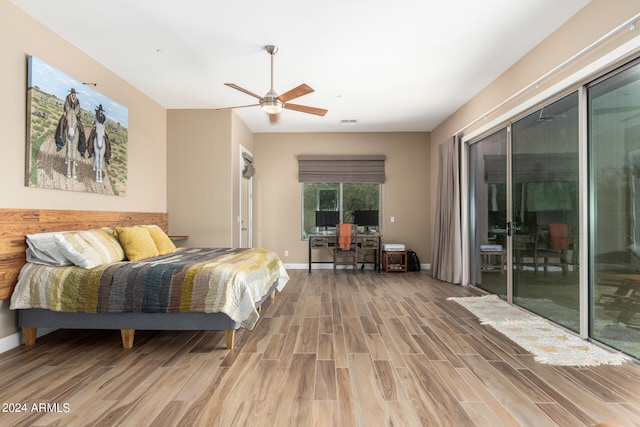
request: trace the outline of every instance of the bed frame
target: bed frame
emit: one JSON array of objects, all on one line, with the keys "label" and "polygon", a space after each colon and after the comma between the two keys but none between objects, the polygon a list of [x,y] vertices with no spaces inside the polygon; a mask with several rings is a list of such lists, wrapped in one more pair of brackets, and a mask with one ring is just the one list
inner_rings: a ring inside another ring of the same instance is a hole
[{"label": "bed frame", "polygon": [[[168,233],[168,213],[65,210],[16,209],[0,209],[0,300],[10,299],[21,268],[26,262],[26,234],[56,231],[87,229],[103,227],[128,226],[143,224],[155,224]],[[35,344],[38,327],[70,329],[120,329],[124,348],[132,348],[136,330],[225,330],[226,347],[230,349],[234,347],[235,331],[242,326],[223,313],[76,313],[56,312],[44,309],[18,310],[18,324],[22,330],[25,346],[31,346]],[[277,285],[277,281],[256,305],[257,309],[269,297],[274,298]]]},{"label": "bed frame", "polygon": [[[224,313],[191,313],[187,312],[165,313],[86,313],[56,312],[45,309],[20,309],[18,313],[18,323],[22,330],[25,345],[30,346],[35,344],[38,326],[55,329],[120,329],[123,348],[128,349],[133,347],[135,330],[224,330],[227,349],[233,349],[235,340],[235,332],[242,326]],[[255,305],[258,309],[267,298],[274,298],[277,285],[277,280],[265,296]]]}]

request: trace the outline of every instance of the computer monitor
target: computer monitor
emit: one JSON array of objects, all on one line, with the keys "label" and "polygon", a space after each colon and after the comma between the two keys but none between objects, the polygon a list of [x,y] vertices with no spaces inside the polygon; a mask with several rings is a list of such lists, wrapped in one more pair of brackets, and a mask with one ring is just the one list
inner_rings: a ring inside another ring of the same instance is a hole
[{"label": "computer monitor", "polygon": [[367,231],[371,227],[379,227],[379,210],[356,210],[354,213],[354,223],[360,226],[364,226]]},{"label": "computer monitor", "polygon": [[339,222],[339,211],[316,211],[315,219],[316,221],[316,227],[320,228],[323,227],[327,230],[327,227],[335,227]]}]

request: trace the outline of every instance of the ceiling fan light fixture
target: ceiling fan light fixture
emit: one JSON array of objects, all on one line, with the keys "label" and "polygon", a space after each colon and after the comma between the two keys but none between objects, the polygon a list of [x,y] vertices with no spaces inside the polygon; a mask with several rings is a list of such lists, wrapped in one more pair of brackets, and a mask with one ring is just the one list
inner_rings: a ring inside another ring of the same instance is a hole
[{"label": "ceiling fan light fixture", "polygon": [[[280,114],[284,108],[309,114],[323,116],[327,113],[326,109],[311,107],[303,105],[288,103],[292,100],[310,93],[314,91],[311,87],[304,83],[280,95],[273,89],[274,78],[273,65],[273,59],[278,47],[274,45],[264,46],[271,57],[271,87],[265,96],[260,96],[248,90],[233,83],[224,83],[225,85],[258,99],[262,110],[269,115],[269,123],[276,124],[279,122]],[[248,105],[230,108],[238,108],[254,106],[259,104]]]},{"label": "ceiling fan light fixture", "polygon": [[281,112],[283,103],[276,99],[274,100],[261,100],[260,103],[262,110],[268,114],[277,114]]}]

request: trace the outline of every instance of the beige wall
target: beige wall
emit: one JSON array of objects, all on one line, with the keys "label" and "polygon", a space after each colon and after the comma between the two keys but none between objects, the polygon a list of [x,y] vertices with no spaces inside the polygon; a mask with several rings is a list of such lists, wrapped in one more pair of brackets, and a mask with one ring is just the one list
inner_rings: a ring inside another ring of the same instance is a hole
[{"label": "beige wall", "polygon": [[[427,219],[432,208],[429,187],[430,142],[428,133],[408,132],[404,133],[287,133],[254,135],[254,153],[256,161],[256,173],[254,179],[254,246],[264,246],[277,252],[286,264],[307,263],[307,242],[301,240],[301,187],[297,175],[297,155],[303,154],[386,154],[386,181],[382,189],[383,240],[390,243],[404,243],[418,253],[422,263],[430,263],[431,231]],[[391,216],[395,216],[395,224],[388,221]],[[284,250],[289,250],[289,257],[284,257]]]},{"label": "beige wall", "polygon": [[[302,154],[386,154],[386,180],[382,193],[383,231],[385,241],[405,244],[417,252],[424,264],[429,262],[431,234],[427,219],[431,207],[429,203],[429,133],[293,133],[253,134],[235,114],[229,111],[197,110],[168,110],[168,207],[171,233],[190,236],[182,245],[191,247],[206,246],[239,246],[239,228],[240,146],[251,152],[255,159],[256,173],[253,179],[254,204],[253,209],[253,245],[266,247],[275,251],[289,264],[308,262],[307,243],[301,240],[301,187],[297,177],[297,155]],[[389,216],[395,216],[396,222],[390,223]],[[284,250],[289,250],[289,257],[284,257]]]},{"label": "beige wall", "polygon": [[232,180],[231,111],[200,110],[168,110],[167,144],[168,148],[168,207],[171,234],[188,235],[190,239],[183,245],[194,247],[231,247],[233,227],[231,220],[233,211]]},{"label": "beige wall", "polygon": [[180,242],[180,245],[192,247],[237,247],[239,243],[239,227],[240,201],[239,197],[240,179],[240,146],[251,152],[253,148],[253,135],[245,124],[230,110],[221,111],[200,109],[188,109],[186,110],[169,110],[167,114],[167,150],[168,154],[167,171],[168,210],[170,219],[170,234],[190,236],[187,241]]},{"label": "beige wall", "polygon": [[[0,69],[0,101],[1,105],[0,124],[2,131],[2,154],[0,158],[0,207],[9,208],[86,209],[123,211],[166,212],[166,110],[130,85],[54,33],[50,31],[6,1],[0,1],[0,55],[2,62]],[[29,188],[25,186],[26,114],[27,55],[34,55],[70,75],[84,81],[97,82],[96,90],[127,107],[129,112],[128,167],[128,179],[127,196],[121,197],[64,191]],[[8,301],[1,301],[0,306],[0,338],[13,334],[17,330],[14,312],[8,309]]]}]

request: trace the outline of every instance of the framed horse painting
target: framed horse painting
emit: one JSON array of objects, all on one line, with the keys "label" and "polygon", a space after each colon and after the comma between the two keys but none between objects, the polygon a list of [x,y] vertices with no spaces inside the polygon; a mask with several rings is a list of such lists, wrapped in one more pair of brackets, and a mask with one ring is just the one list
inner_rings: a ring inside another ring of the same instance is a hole
[{"label": "framed horse painting", "polygon": [[97,91],[92,87],[64,73],[34,56],[28,56],[27,104],[27,128],[26,185],[30,187],[86,192],[110,195],[126,195],[127,183],[128,109]]}]

